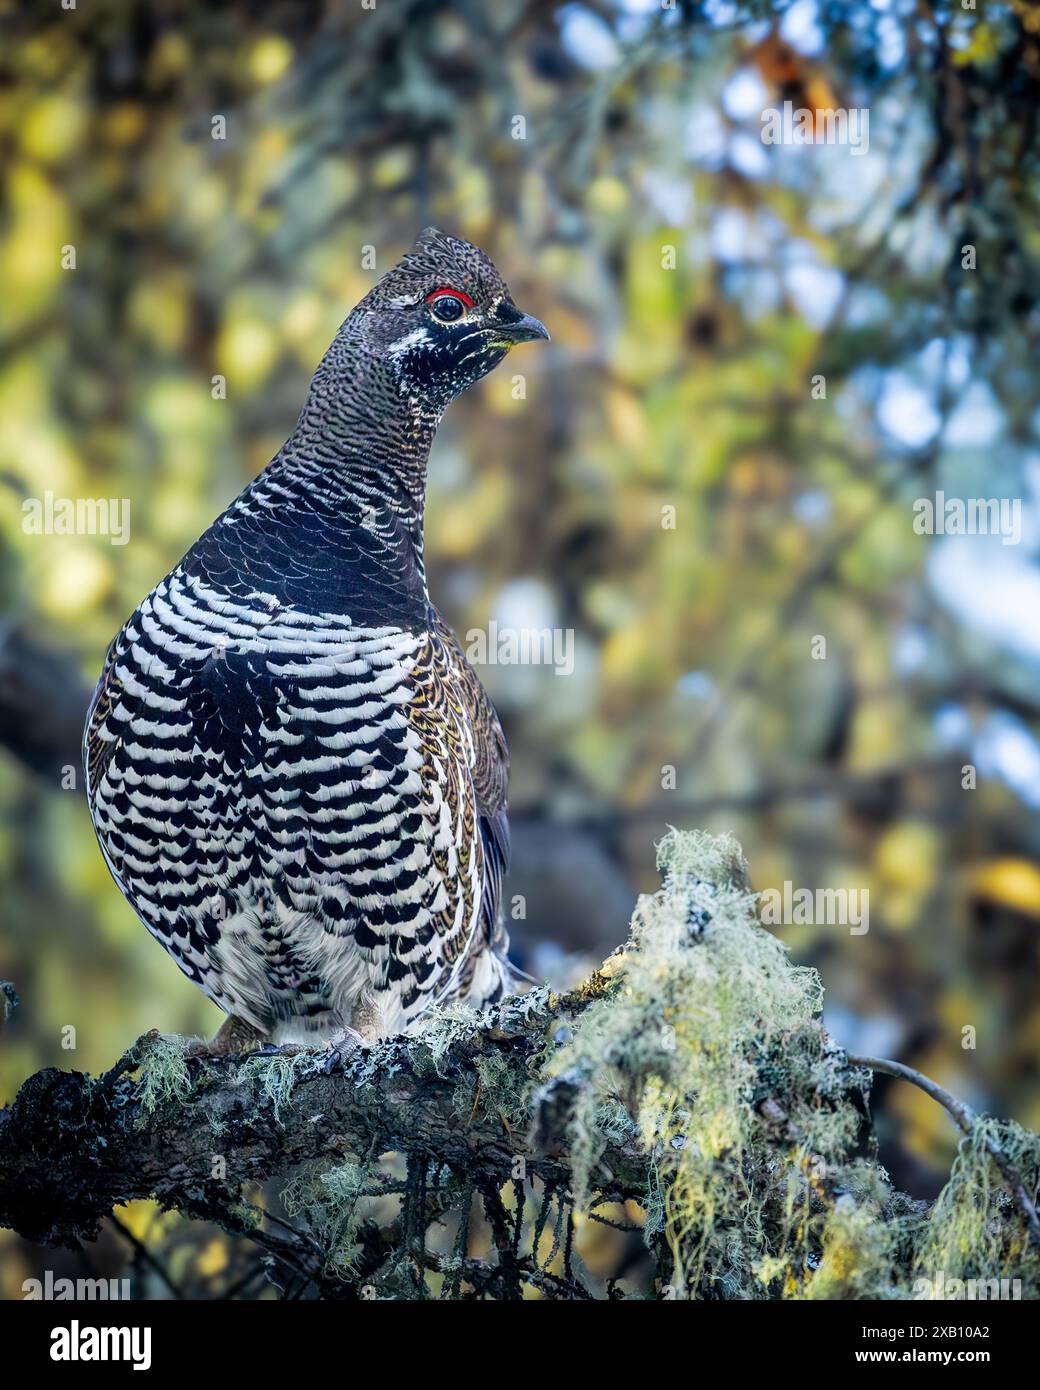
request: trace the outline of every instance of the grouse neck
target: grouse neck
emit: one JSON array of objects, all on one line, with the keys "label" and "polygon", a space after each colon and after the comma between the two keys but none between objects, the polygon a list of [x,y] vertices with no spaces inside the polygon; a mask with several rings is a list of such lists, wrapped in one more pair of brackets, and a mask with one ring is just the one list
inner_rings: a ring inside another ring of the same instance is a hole
[{"label": "grouse neck", "polygon": [[189,551],[182,563],[185,573],[237,594],[264,595],[278,603],[315,612],[345,614],[356,624],[369,627],[395,626],[422,632],[428,623],[429,603],[423,556],[423,520],[427,460],[441,411],[403,390],[394,373],[383,371],[345,373],[341,368],[334,373],[319,368],[295,429],[277,455]]},{"label": "grouse neck", "polygon": [[347,523],[360,512],[362,524],[371,512],[394,512],[408,530],[417,528],[416,540],[420,550],[428,459],[444,407],[426,400],[402,383],[384,361],[358,356],[331,369],[324,361],[316,374],[296,427],[269,470],[309,494],[309,501],[340,514]]}]

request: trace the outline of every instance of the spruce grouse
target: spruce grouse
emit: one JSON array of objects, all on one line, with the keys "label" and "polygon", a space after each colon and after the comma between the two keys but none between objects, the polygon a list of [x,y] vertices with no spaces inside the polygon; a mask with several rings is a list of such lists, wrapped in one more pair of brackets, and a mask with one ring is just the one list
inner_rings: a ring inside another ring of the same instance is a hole
[{"label": "spruce grouse", "polygon": [[112,644],[89,712],[85,736],[88,801],[101,848],[118,885],[143,922],[192,980],[230,1016],[218,1037],[226,1048],[258,1034],[275,1043],[327,1041],[352,1031],[371,1039],[409,1029],[426,1010],[451,1000],[483,1007],[509,989],[508,939],[499,921],[499,898],[509,850],[506,802],[508,755],[499,721],[484,689],[428,595],[423,556],[425,474],[433,436],[449,401],[496,366],[515,343],[550,337],[541,323],[519,310],[489,257],[466,242],[430,228],[349,314],[320,364],[296,427],[276,456],[142,602]]}]

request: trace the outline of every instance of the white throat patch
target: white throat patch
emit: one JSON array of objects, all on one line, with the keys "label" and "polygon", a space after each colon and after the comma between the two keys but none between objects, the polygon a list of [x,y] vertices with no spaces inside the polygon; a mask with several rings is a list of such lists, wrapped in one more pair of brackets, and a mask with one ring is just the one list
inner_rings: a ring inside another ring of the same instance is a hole
[{"label": "white throat patch", "polygon": [[390,358],[395,360],[415,349],[428,349],[432,344],[427,330],[424,326],[413,330],[391,344],[386,352]]}]

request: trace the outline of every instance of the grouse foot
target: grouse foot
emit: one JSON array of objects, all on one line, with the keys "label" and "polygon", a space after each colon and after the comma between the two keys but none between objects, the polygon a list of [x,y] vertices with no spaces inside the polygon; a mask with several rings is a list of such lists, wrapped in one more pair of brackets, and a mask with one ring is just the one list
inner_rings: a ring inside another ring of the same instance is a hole
[{"label": "grouse foot", "polygon": [[233,1015],[228,1015],[212,1039],[207,1043],[201,1040],[197,1040],[189,1045],[185,1052],[188,1057],[211,1056],[228,1056],[254,1050],[256,1045],[262,1042],[266,1035],[248,1022]]},{"label": "grouse foot", "polygon": [[326,1074],[332,1073],[341,1067],[346,1059],[358,1050],[368,1045],[371,1040],[352,1027],[346,1027],[329,1041],[326,1048],[326,1055],[323,1066]]}]

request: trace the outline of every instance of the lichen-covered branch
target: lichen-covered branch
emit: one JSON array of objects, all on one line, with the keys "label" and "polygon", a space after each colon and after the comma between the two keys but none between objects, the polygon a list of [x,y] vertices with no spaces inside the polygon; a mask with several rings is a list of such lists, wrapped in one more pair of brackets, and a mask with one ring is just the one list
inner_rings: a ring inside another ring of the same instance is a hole
[{"label": "lichen-covered branch", "polygon": [[[453,1015],[425,1037],[396,1039],[340,1057],[309,1051],[240,1058],[189,1055],[180,1040],[149,1033],[101,1078],[47,1068],[26,1081],[12,1106],[0,1112],[0,1222],[41,1243],[64,1243],[92,1237],[114,1205],[145,1196],[199,1215],[218,1216],[236,1201],[241,1188],[345,1151],[370,1148],[428,1155],[451,1167],[505,1183],[520,1156],[531,1174],[556,1183],[568,1177],[558,1137],[546,1134],[540,1151],[531,1149],[525,1126],[517,1126],[517,1100],[533,1078],[528,1066],[543,1045],[545,1031],[574,1017],[604,984],[595,978],[580,995],[554,997],[544,988],[509,1002],[492,1016]],[[608,1153],[618,1184],[632,1194],[640,1188],[641,1159],[636,1148],[618,1143]]]},{"label": "lichen-covered branch", "polygon": [[[917,1275],[1020,1278],[1035,1291],[1040,1262],[1027,1217],[1040,1179],[1040,1140],[1014,1125],[972,1116],[948,1187],[931,1210],[892,1190],[874,1155],[867,1103],[870,1072],[845,1056],[821,1026],[822,989],[815,971],[792,965],[782,944],[758,924],[739,849],[732,840],[671,832],[660,848],[663,888],[637,905],[630,940],[579,989],[561,996],[539,988],[483,1016],[457,1010],[433,1016],[422,1033],[339,1055],[309,1050],[228,1058],[194,1054],[181,1040],[150,1033],[101,1078],[48,1070],[30,1078],[0,1118],[0,1222],[39,1242],[72,1244],[91,1239],[115,1206],[140,1197],[219,1224],[259,1246],[269,1280],[290,1296],[494,1298],[683,1297],[907,1297]],[[574,1243],[575,1223],[590,1217],[643,1251],[613,1280],[589,1274]]]},{"label": "lichen-covered branch", "polygon": [[[915,1069],[899,1062],[873,1057],[850,1057],[849,1062],[889,1076],[906,1081],[922,1090],[946,1110],[965,1134],[970,1136],[979,1129],[978,1116],[973,1108]],[[1040,1221],[1035,1202],[1018,1175],[1013,1164],[993,1136],[983,1129],[979,1131],[985,1134],[986,1148],[1011,1188],[1012,1194],[1026,1220],[1031,1238],[1034,1242],[1040,1242]]]}]

